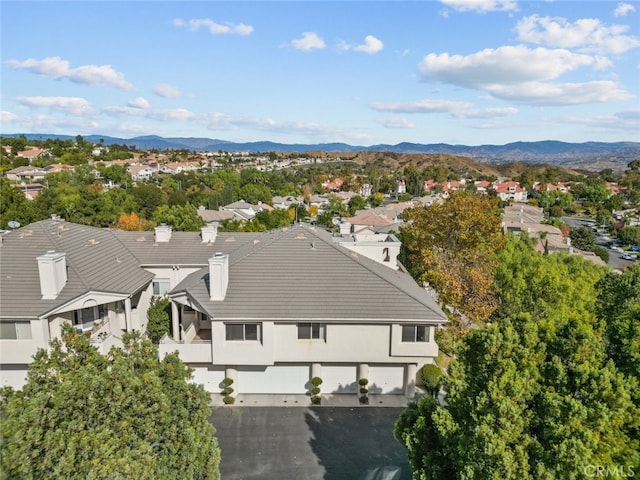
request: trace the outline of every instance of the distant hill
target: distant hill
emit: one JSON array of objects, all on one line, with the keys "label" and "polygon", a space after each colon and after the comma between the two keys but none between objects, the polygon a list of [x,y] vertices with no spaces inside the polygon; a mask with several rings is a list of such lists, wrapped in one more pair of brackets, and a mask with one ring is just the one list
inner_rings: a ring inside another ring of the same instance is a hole
[{"label": "distant hill", "polygon": [[[570,143],[550,140],[534,142],[516,142],[503,145],[489,145],[471,146],[443,144],[424,144],[403,142],[396,145],[383,144],[367,146],[356,146],[343,143],[308,144],[287,144],[265,141],[238,143],[218,139],[183,137],[166,138],[158,136],[141,136],[127,139],[97,135],[84,136],[87,141],[98,144],[102,140],[106,146],[114,143],[130,145],[142,150],[158,149],[163,150],[217,151],[236,152],[302,152],[319,151],[341,153],[364,152],[448,154],[468,157],[480,163],[503,164],[517,162],[555,164],[577,169],[600,170],[606,168],[620,170],[633,160],[640,158],[640,142],[618,142],[612,143],[600,142]],[[41,134],[24,134],[27,139],[44,140],[48,138],[71,139],[76,137],[69,135]],[[7,137],[13,137],[21,134],[6,134]]]}]

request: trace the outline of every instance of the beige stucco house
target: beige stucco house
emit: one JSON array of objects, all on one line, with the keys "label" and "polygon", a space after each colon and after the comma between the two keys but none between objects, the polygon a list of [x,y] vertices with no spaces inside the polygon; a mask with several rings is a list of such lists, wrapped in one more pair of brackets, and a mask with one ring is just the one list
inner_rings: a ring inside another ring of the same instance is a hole
[{"label": "beige stucco house", "polygon": [[23,227],[5,235],[0,246],[0,376],[2,385],[22,386],[28,364],[38,348],[45,348],[50,340],[60,335],[61,324],[66,321],[91,337],[94,346],[104,352],[121,342],[123,331],[146,329],[146,312],[154,295],[167,295],[171,302],[171,332],[159,343],[159,355],[178,350],[182,359],[194,368],[194,380],[212,392],[220,392],[220,382],[226,377],[234,378],[236,393],[306,393],[312,376],[323,378],[322,394],[357,393],[357,379],[368,378],[371,393],[395,393],[413,397],[418,368],[433,361],[439,351],[434,339],[435,329],[447,319],[430,295],[395,263],[388,265],[380,255],[385,247],[371,245],[359,250],[353,237],[340,242],[323,229],[303,224],[264,233],[218,233],[214,224],[204,227],[201,232],[173,232],[170,226],[161,225],[153,232],[128,232],[77,225],[54,218]]}]

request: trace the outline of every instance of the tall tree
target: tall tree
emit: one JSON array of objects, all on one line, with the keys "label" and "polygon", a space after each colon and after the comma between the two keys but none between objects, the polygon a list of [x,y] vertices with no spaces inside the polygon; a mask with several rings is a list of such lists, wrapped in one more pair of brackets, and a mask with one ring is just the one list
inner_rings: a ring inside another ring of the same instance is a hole
[{"label": "tall tree", "polygon": [[0,465],[5,478],[87,479],[219,479],[218,469],[220,454],[213,426],[207,421],[211,412],[209,395],[200,387],[188,382],[192,371],[178,359],[177,354],[170,354],[159,362],[156,347],[137,333],[124,335],[124,348],[114,348],[104,357],[90,344],[88,337],[74,333],[70,327],[64,330],[62,340],[52,340],[49,351],[42,349],[37,353],[29,371],[28,381],[21,391],[2,389],[0,396]]},{"label": "tall tree", "polygon": [[402,244],[401,259],[413,276],[419,283],[428,282],[438,294],[440,301],[457,309],[474,321],[482,321],[489,317],[497,305],[495,296],[492,289],[494,272],[497,266],[494,256],[504,246],[504,238],[501,232],[501,211],[496,198],[464,191],[457,191],[441,204],[409,209],[403,213],[406,224],[401,230]]},{"label": "tall tree", "polygon": [[631,427],[640,421],[640,411],[631,399],[630,387],[625,378],[605,356],[602,340],[595,323],[575,318],[549,322],[524,314],[499,321],[487,327],[472,331],[464,338],[445,380],[447,406],[433,406],[431,398],[424,397],[400,416],[396,428],[396,437],[407,446],[415,478],[435,480],[445,478],[474,479],[586,479],[585,471],[592,465],[635,472],[640,464],[639,441]]},{"label": "tall tree", "polygon": [[188,203],[184,205],[172,205],[174,206],[163,205],[159,206],[155,211],[153,215],[153,221],[157,224],[164,223],[173,227],[174,231],[198,231],[205,223],[203,219],[199,216],[195,207]]}]

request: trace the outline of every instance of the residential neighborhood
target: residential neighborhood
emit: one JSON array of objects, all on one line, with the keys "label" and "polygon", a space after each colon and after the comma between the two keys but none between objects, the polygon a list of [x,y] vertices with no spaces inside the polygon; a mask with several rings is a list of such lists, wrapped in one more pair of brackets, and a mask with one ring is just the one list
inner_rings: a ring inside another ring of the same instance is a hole
[{"label": "residential neighborhood", "polygon": [[[183,365],[184,380],[212,412],[223,450],[238,462],[247,448],[233,440],[251,430],[259,443],[282,421],[294,432],[305,419],[284,409],[305,407],[344,426],[360,421],[385,427],[385,452],[394,452],[394,465],[372,466],[369,473],[410,476],[401,443],[417,429],[413,409],[430,403],[440,411],[465,401],[466,390],[451,389],[451,382],[482,381],[482,371],[463,378],[457,365],[478,368],[467,356],[501,345],[489,358],[498,358],[510,349],[510,321],[527,321],[526,332],[536,331],[538,325],[528,312],[549,316],[566,330],[574,312],[597,307],[572,303],[584,297],[605,299],[596,289],[637,274],[639,224],[636,189],[638,166],[632,163],[624,173],[581,177],[550,167],[538,173],[524,172],[511,178],[471,172],[476,167],[406,166],[402,169],[356,164],[340,158],[213,152],[134,152],[87,144],[91,160],[70,164],[55,156],[7,155],[0,184],[0,274],[0,384],[12,396],[30,395],[43,359],[60,357],[59,348],[73,349],[83,342],[100,357],[115,362],[142,340],[158,365]],[[240,479],[256,466],[246,459],[240,469],[226,462],[222,471]],[[290,438],[296,444],[313,441],[304,431]],[[228,418],[230,411],[247,423],[239,427]],[[549,330],[563,343],[565,330]],[[104,160],[111,153],[130,158]],[[610,342],[626,342],[610,332]],[[609,402],[607,409],[630,408]],[[292,471],[286,461],[279,467]]]}]

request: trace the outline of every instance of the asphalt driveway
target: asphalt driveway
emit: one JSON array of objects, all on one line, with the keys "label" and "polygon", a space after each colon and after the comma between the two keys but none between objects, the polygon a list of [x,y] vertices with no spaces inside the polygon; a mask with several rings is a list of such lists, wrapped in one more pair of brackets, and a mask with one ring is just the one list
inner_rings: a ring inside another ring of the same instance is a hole
[{"label": "asphalt driveway", "polygon": [[411,476],[405,448],[394,439],[392,433],[394,423],[402,408],[377,407],[232,407],[226,406],[213,408],[212,421],[216,429],[222,453],[221,474],[223,480],[399,480],[409,480]]}]

